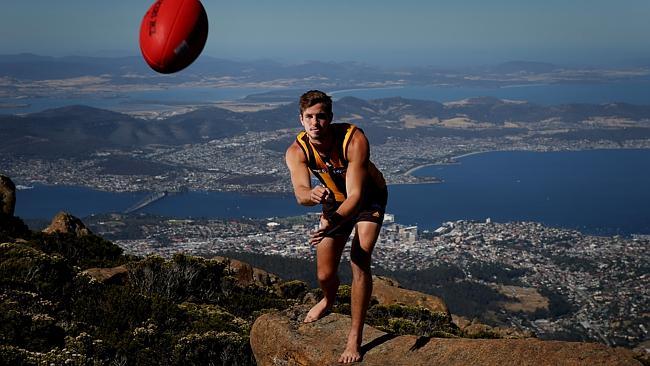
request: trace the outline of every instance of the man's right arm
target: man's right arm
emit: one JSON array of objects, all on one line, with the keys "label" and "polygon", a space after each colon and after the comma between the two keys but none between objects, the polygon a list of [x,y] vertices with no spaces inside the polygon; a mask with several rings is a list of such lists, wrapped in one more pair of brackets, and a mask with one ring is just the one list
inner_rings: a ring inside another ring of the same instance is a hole
[{"label": "man's right arm", "polygon": [[296,199],[299,204],[306,206],[312,206],[325,201],[330,193],[328,189],[322,186],[318,186],[312,189],[311,184],[310,174],[305,156],[301,149],[295,141],[287,150],[285,157],[286,163],[289,169],[293,188]]}]

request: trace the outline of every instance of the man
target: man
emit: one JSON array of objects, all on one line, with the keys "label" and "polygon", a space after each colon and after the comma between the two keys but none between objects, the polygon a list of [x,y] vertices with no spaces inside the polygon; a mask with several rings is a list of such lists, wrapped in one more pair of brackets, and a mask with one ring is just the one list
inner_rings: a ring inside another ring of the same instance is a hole
[{"label": "man", "polygon": [[[286,151],[286,162],[290,172],[294,193],[299,204],[307,206],[322,204],[322,212],[319,229],[312,233],[309,242],[316,246],[317,260],[317,277],[325,297],[309,311],[303,322],[313,322],[324,316],[333,305],[339,284],[338,266],[345,244],[353,229],[355,234],[351,244],[350,260],[353,278],[352,282],[351,311],[352,324],[345,349],[338,361],[344,364],[361,360],[360,349],[364,322],[372,291],[371,255],[379,234],[387,201],[387,188],[382,174],[369,159],[369,144],[362,130],[351,124],[333,124],[332,101],[328,94],[313,89],[300,97],[300,121],[304,129]],[[322,183],[315,187],[311,185],[310,172]]]}]

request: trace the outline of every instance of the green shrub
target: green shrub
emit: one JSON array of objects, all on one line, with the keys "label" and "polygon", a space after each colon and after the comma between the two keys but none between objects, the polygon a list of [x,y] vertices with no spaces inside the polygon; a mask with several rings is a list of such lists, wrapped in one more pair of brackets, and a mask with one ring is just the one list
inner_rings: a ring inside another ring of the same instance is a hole
[{"label": "green shrub", "polygon": [[27,239],[31,237],[32,233],[29,229],[19,217],[11,216],[5,214],[0,212],[0,243],[7,242],[13,242],[16,238]]},{"label": "green shrub", "polygon": [[68,292],[74,274],[72,269],[66,260],[61,256],[54,254],[50,255],[26,245],[13,243],[0,244],[0,285],[12,288],[32,290],[39,292],[47,296],[54,296],[58,297],[62,296]]},{"label": "green shrub", "polygon": [[9,344],[32,351],[47,351],[54,347],[62,346],[64,342],[64,331],[56,323],[55,319],[46,314],[29,314],[23,311],[14,309],[4,303],[0,305],[0,343],[5,344]]},{"label": "green shrub", "polygon": [[[223,295],[218,299],[217,304],[221,306],[229,312],[242,318],[251,319],[258,315],[261,311],[273,309],[285,309],[296,302],[282,298],[277,295],[271,288],[252,286],[246,287],[228,286],[226,291],[224,291]],[[234,279],[231,281],[224,281],[234,283]]]},{"label": "green shrub", "polygon": [[5,365],[10,366],[37,365],[36,359],[29,360],[30,353],[27,351],[11,345],[4,345],[0,344],[0,365],[3,366]]},{"label": "green shrub", "polygon": [[249,343],[248,337],[243,337],[234,333],[209,331],[201,334],[190,334],[180,339],[174,348],[174,363],[177,365],[222,365],[226,366],[247,365],[255,365],[255,363]]},{"label": "green shrub", "polygon": [[283,282],[279,285],[280,291],[284,298],[297,299],[301,298],[310,290],[305,282],[298,280],[287,281]]},{"label": "green shrub", "polygon": [[145,294],[157,294],[179,303],[184,301],[213,302],[217,301],[222,294],[222,279],[224,275],[225,264],[215,260],[208,260],[183,254],[176,254],[170,262],[156,255],[149,256],[141,261],[129,264],[129,283]]},{"label": "green shrub", "polygon": [[63,256],[73,265],[78,266],[83,269],[98,267],[114,267],[125,263],[127,258],[122,256],[123,250],[118,246],[96,235],[90,235],[78,237],[70,233],[57,233],[52,234],[40,233],[35,233],[30,242],[31,245],[40,250],[47,253],[57,253]]},{"label": "green shrub", "polygon": [[396,304],[392,305],[374,305],[369,308],[367,315],[367,323],[378,328],[390,333],[400,335],[409,334],[428,337],[435,336],[441,337],[442,336],[451,337],[460,335],[460,331],[457,327],[451,320],[447,313],[439,312],[432,312],[431,310],[421,307],[414,307]]},{"label": "green shrub", "polygon": [[190,320],[192,333],[202,333],[210,331],[225,332],[233,332],[246,337],[250,332],[250,323],[242,319],[235,316],[216,305],[208,304],[182,303],[180,308],[186,311]]},{"label": "green shrub", "polygon": [[151,299],[128,287],[113,285],[107,286],[97,283],[89,282],[83,286],[79,286],[73,296],[71,307],[72,317],[78,322],[85,324],[85,330],[97,337],[105,340],[112,344],[117,344],[125,335],[128,331],[140,325],[151,316],[152,308],[152,303]]}]

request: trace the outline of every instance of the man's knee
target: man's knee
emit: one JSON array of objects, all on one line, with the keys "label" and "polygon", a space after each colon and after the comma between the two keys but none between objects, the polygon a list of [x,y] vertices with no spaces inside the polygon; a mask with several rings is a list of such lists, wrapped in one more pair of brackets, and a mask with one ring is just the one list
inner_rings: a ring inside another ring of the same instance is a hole
[{"label": "man's knee", "polygon": [[330,283],[338,281],[338,276],[336,271],[333,271],[329,269],[319,269],[317,272],[317,278],[320,283]]},{"label": "man's knee", "polygon": [[364,250],[364,249],[357,245],[358,246],[353,246],[350,252],[350,260],[352,267],[353,271],[358,268],[360,270],[365,271],[370,269],[371,257],[371,253]]}]

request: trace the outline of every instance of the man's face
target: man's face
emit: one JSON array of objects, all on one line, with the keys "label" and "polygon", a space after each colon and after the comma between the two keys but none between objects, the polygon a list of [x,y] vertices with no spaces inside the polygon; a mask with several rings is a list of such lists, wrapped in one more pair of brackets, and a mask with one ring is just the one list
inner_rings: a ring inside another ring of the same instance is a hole
[{"label": "man's face", "polygon": [[331,116],[326,111],[323,104],[319,103],[305,109],[302,113],[300,117],[301,122],[309,138],[314,141],[321,141],[329,132],[329,127],[332,120]]}]

